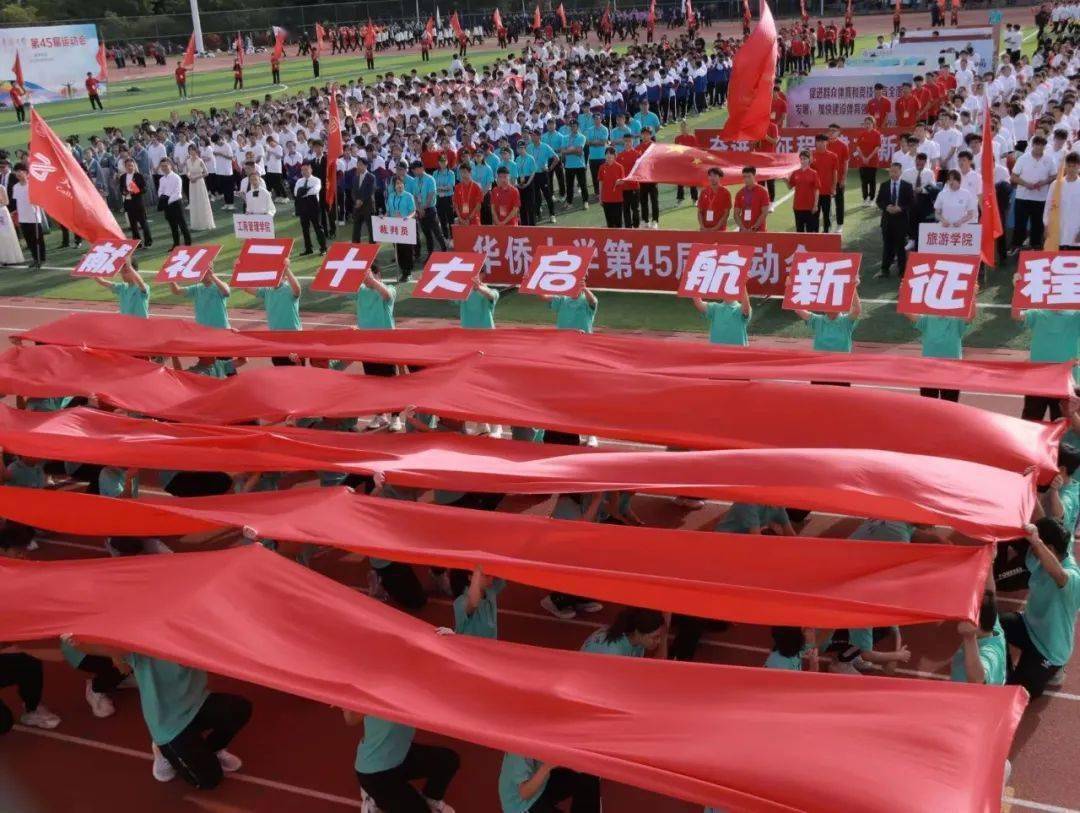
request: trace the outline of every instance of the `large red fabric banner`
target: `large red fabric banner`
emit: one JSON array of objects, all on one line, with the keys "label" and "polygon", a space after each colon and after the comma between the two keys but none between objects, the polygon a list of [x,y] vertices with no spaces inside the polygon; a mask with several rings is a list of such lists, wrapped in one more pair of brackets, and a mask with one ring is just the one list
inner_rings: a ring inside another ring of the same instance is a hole
[{"label": "large red fabric banner", "polygon": [[975,620],[992,554],[991,546],[912,545],[813,538],[742,535],[571,522],[500,512],[471,511],[413,502],[360,496],[342,488],[301,489],[203,498],[120,501],[76,492],[0,488],[0,511],[5,517],[54,532],[94,536],[177,536],[248,525],[265,538],[322,545],[413,564],[468,569],[480,565],[487,574],[513,581],[614,602],[745,623],[799,625],[827,628],[878,626],[948,620]]},{"label": "large red fabric banner", "polygon": [[457,635],[438,636],[432,627],[259,547],[249,547],[209,553],[41,563],[0,559],[6,605],[20,610],[0,614],[0,640],[35,640],[71,632],[89,642],[149,654],[264,686],[627,783],[703,805],[766,813],[788,810],[853,810],[913,813],[935,810],[990,812],[999,804],[1004,762],[1026,700],[1021,688],[738,668],[647,659],[606,657]]},{"label": "large red fabric banner", "polygon": [[485,255],[487,260],[485,281],[494,284],[519,284],[531,266],[534,252],[541,246],[595,247],[597,253],[589,269],[586,285],[598,289],[677,291],[691,246],[704,243],[751,245],[755,247],[754,261],[749,271],[748,281],[751,294],[783,294],[784,271],[796,251],[841,251],[840,234],[720,232],[529,226],[476,226],[459,224],[454,227],[454,248],[460,251],[471,251]]},{"label": "large red fabric banner", "polygon": [[[699,128],[694,130],[694,135],[700,147],[709,150],[727,152],[750,152],[753,148],[753,142],[744,140],[734,141],[725,139],[720,128]],[[779,140],[775,146],[776,151],[780,153],[797,153],[805,149],[813,151],[815,147],[815,136],[821,131],[816,129],[784,127],[779,129]],[[872,166],[880,168],[887,168],[891,162],[894,152],[900,149],[900,136],[908,132],[909,128],[887,127],[881,129],[881,143]],[[850,147],[858,135],[865,131],[859,128],[843,128],[838,138]]]}]

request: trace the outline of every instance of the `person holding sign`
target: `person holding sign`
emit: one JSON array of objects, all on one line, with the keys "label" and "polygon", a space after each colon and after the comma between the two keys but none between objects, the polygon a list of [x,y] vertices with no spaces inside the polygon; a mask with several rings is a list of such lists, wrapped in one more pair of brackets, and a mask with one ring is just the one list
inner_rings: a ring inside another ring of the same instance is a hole
[{"label": "person holding sign", "polygon": [[766,188],[757,183],[756,177],[757,169],[752,166],[747,166],[742,170],[743,182],[743,187],[739,189],[734,198],[735,217],[739,231],[759,232],[765,230],[767,216],[771,203]]},{"label": "person holding sign", "polygon": [[800,309],[793,311],[799,318],[808,323],[814,335],[813,350],[820,352],[832,352],[851,353],[853,333],[861,312],[861,301],[856,288],[851,303],[850,310],[846,313],[829,312],[823,315]]},{"label": "person holding sign", "polygon": [[[411,219],[416,219],[416,208],[413,196],[405,190],[405,181],[401,174],[396,174],[391,182],[393,190],[387,195],[386,208],[386,213],[388,217]],[[401,242],[395,244],[397,262],[400,272],[400,281],[404,282],[408,280],[413,268],[413,244]]]},{"label": "person holding sign", "polygon": [[978,204],[974,196],[969,190],[962,187],[961,173],[956,169],[946,171],[946,184],[939,193],[935,201],[934,208],[938,222],[947,229],[978,222]]},{"label": "person holding sign", "polygon": [[[1034,362],[1053,362],[1076,361],[1080,346],[1080,310],[1052,310],[1034,309],[1022,311],[1014,308],[1012,317],[1031,330],[1029,359]],[[1028,420],[1042,421],[1048,412],[1051,422],[1063,416],[1059,399],[1036,395],[1025,395],[1021,417]],[[1015,274],[1013,280],[1015,286],[1021,283],[1020,274]],[[1074,386],[1078,381],[1078,368],[1074,367]]]},{"label": "person holding sign", "polygon": [[556,314],[556,328],[562,330],[572,330],[593,334],[594,322],[598,307],[598,299],[590,289],[583,287],[581,291],[576,297],[544,295],[540,297],[548,302],[551,308]]},{"label": "person holding sign", "polygon": [[[257,288],[254,292],[255,296],[263,301],[267,319],[267,326],[270,330],[293,331],[303,330],[299,312],[299,302],[301,294],[301,286],[292,271],[290,261],[286,258],[284,274],[280,283],[275,288]],[[272,357],[273,366],[291,366],[296,363],[287,357]]]},{"label": "person holding sign", "polygon": [[478,272],[472,279],[473,287],[468,296],[460,302],[459,309],[460,327],[470,329],[494,329],[495,325],[493,316],[495,307],[499,299],[499,292],[484,284]]},{"label": "person holding sign", "polygon": [[505,166],[500,166],[497,172],[496,186],[492,189],[490,196],[494,225],[505,226],[519,226],[519,216],[521,209],[521,199],[519,191],[510,184],[510,170]]},{"label": "person holding sign", "polygon": [[600,783],[599,778],[524,756],[506,753],[503,758],[498,783],[501,808],[504,813],[542,813],[558,809],[557,804],[569,799],[571,810],[596,811],[601,810]]},{"label": "person holding sign", "polygon": [[796,232],[805,233],[816,233],[819,229],[819,217],[822,188],[819,174],[811,166],[811,154],[807,149],[799,152],[800,168],[787,177],[787,185],[793,192],[793,210]]},{"label": "person holding sign", "polygon": [[[962,337],[970,330],[974,307],[971,314],[966,320],[958,317],[921,315],[910,313],[904,314],[914,325],[921,336],[922,356],[929,358],[939,358],[962,359]],[[939,389],[922,387],[920,391],[921,396],[958,402],[960,394],[959,389]]]},{"label": "person holding sign", "polygon": [[187,286],[182,288],[175,282],[169,282],[171,292],[177,296],[183,296],[193,300],[195,322],[202,326],[226,329],[230,328],[227,306],[227,301],[231,292],[229,285],[218,277],[211,266],[198,284]]},{"label": "person holding sign", "polygon": [[713,167],[707,171],[708,185],[702,189],[697,201],[697,215],[700,231],[726,231],[728,218],[732,205],[732,198],[727,189],[720,184],[723,174],[719,168]]},{"label": "person holding sign", "polygon": [[745,346],[749,344],[747,328],[752,314],[752,309],[747,288],[743,286],[740,300],[736,302],[718,301],[705,302],[701,297],[692,298],[693,305],[709,323],[709,342],[715,344]]},{"label": "person holding sign", "polygon": [[119,300],[120,314],[144,318],[149,318],[148,304],[149,300],[148,286],[139,274],[137,264],[129,255],[125,260],[120,272],[121,282],[115,282],[97,277],[93,279],[102,287],[107,289]]}]

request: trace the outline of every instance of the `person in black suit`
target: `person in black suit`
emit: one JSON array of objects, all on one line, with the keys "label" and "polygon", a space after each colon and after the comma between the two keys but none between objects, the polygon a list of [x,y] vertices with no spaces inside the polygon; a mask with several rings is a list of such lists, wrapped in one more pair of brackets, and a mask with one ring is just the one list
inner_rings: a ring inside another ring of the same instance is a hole
[{"label": "person in black suit", "polygon": [[[322,142],[317,140],[312,142],[314,153],[310,160],[313,176],[319,179],[322,197],[322,203],[319,214],[319,222],[322,230],[329,238],[336,235],[336,217],[333,209],[335,201],[326,201],[327,184],[327,157]],[[336,166],[329,170],[336,172]]]},{"label": "person in black suit", "polygon": [[352,236],[351,241],[355,243],[362,242],[362,235],[363,229],[366,225],[370,240],[374,244],[371,218],[375,210],[375,177],[368,169],[368,162],[366,157],[360,155],[357,159],[356,174],[354,180],[353,197],[354,203]]},{"label": "person in black suit", "polygon": [[313,174],[313,163],[305,160],[301,165],[301,176],[294,185],[295,212],[300,221],[305,247],[302,255],[309,255],[313,253],[310,233],[313,228],[319,245],[320,255],[326,252],[326,236],[321,222],[320,213],[322,198],[322,185],[320,179]]},{"label": "person in black suit", "polygon": [[881,271],[875,278],[887,278],[894,258],[897,264],[898,274],[902,278],[905,271],[907,254],[905,246],[908,239],[909,220],[914,202],[914,190],[909,182],[900,180],[902,169],[900,163],[892,163],[889,168],[889,179],[880,184],[876,199],[876,204],[881,212],[881,229],[883,242]]},{"label": "person in black suit", "polygon": [[133,159],[129,158],[124,162],[124,174],[120,175],[117,182],[124,209],[127,215],[132,237],[137,240],[141,240],[144,247],[152,246],[152,238],[148,224],[144,202],[144,194],[147,188],[144,176],[137,171],[136,165]]}]

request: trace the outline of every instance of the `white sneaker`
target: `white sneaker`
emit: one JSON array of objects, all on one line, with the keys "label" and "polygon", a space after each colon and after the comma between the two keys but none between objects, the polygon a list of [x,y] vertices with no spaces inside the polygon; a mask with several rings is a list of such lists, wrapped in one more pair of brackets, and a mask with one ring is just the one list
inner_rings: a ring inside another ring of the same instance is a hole
[{"label": "white sneaker", "polygon": [[1065,667],[1061,667],[1047,682],[1046,686],[1058,688],[1064,685],[1066,677],[1066,671]]},{"label": "white sneaker", "polygon": [[862,673],[856,668],[854,661],[846,662],[837,660],[833,662],[830,671],[836,673],[854,675],[858,675]]},{"label": "white sneaker", "polygon": [[440,800],[433,800],[425,797],[426,800],[432,813],[455,813],[454,809],[444,801]]},{"label": "white sneaker", "polygon": [[550,596],[545,596],[540,603],[541,608],[545,610],[552,615],[557,618],[565,620],[569,620],[575,618],[577,614],[575,609],[569,608],[560,608],[554,604]]},{"label": "white sneaker", "polygon": [[552,225],[556,225],[557,223],[557,221],[555,217],[553,215],[550,219],[551,226]]},{"label": "white sneaker", "polygon": [[376,570],[373,569],[368,572],[368,588],[369,596],[376,600],[385,602],[389,600],[389,595],[382,585]]},{"label": "white sneaker", "polygon": [[156,781],[164,783],[172,781],[176,776],[176,770],[161,753],[157,745],[153,743],[152,748],[154,758],[152,769],[152,776]]},{"label": "white sneaker", "polygon": [[598,445],[598,439],[595,435],[584,436],[584,443],[586,447],[596,448]]},{"label": "white sneaker", "polygon": [[361,813],[382,813],[372,798],[366,791],[361,788]]},{"label": "white sneaker", "polygon": [[575,608],[580,611],[587,613],[596,613],[602,611],[603,607],[601,603],[594,601],[587,601],[575,605]]},{"label": "white sneaker", "polygon": [[85,698],[94,716],[98,718],[106,718],[113,715],[116,710],[114,705],[110,698],[102,693],[95,692],[92,687],[92,678],[86,681],[85,692]]},{"label": "white sneaker", "polygon": [[843,226],[837,225],[834,231],[837,234],[842,234],[843,230]]},{"label": "white sneaker", "polygon": [[235,206],[233,205],[225,205],[223,208],[224,211],[233,211],[235,210]]},{"label": "white sneaker", "polygon": [[238,771],[242,766],[242,759],[224,749],[222,749],[216,752],[216,755],[223,772],[230,773]]},{"label": "white sneaker", "polygon": [[383,414],[379,414],[372,417],[369,421],[366,427],[369,430],[377,430],[389,426],[389,419]]},{"label": "white sneaker", "polygon": [[35,710],[31,711],[25,711],[20,718],[20,722],[24,725],[48,730],[55,729],[61,722],[60,718],[43,704],[39,704]]},{"label": "white sneaker", "polygon": [[389,424],[389,428],[391,432],[399,433],[405,431],[405,426],[400,416],[401,415],[394,415]]},{"label": "white sneaker", "polygon": [[583,203],[583,208],[584,210],[588,210],[589,206],[589,204],[587,200],[586,199]]},{"label": "white sneaker", "polygon": [[657,231],[660,227],[658,220],[654,220],[651,224],[651,228]]},{"label": "white sneaker", "polygon": [[776,208],[775,204],[770,204],[769,208],[768,210],[770,214],[774,212],[775,214]]}]

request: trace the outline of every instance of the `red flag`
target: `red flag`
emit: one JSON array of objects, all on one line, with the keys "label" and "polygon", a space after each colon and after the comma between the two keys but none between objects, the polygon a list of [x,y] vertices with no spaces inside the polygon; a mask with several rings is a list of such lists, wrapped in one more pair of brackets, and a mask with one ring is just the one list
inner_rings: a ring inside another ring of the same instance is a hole
[{"label": "red flag", "polygon": [[[647,20],[648,27],[654,27],[656,20],[656,0],[651,0]],[[564,26],[565,28],[565,21]]]},{"label": "red flag", "polygon": [[729,117],[722,130],[722,138],[731,141],[749,140],[754,141],[761,140],[767,132],[770,116],[772,90],[775,80],[777,60],[777,33],[774,20],[766,0],[761,0],[761,16],[757,25],[736,53],[733,62],[730,80],[728,101]]},{"label": "red flag", "polygon": [[236,60],[242,67],[244,63],[244,47],[242,37],[238,31],[234,45],[236,56]]},{"label": "red flag", "polygon": [[687,28],[693,28],[696,21],[696,15],[692,8],[692,4],[691,0],[685,0],[685,20]]},{"label": "red flag", "polygon": [[742,0],[743,10],[743,17],[748,24],[752,17],[749,5],[749,0]]},{"label": "red flag", "polygon": [[325,48],[324,41],[325,31],[322,25],[316,22],[315,26],[316,42],[317,52],[320,54],[324,52]]},{"label": "red flag", "polygon": [[845,16],[845,21],[849,22],[853,19],[853,15],[852,0],[847,0]]},{"label": "red flag", "polygon": [[455,10],[450,17],[450,26],[456,37],[460,38],[463,34],[458,15]]},{"label": "red flag", "polygon": [[806,8],[806,4],[805,0],[800,0],[800,14],[803,24],[807,23],[809,19],[809,16]]},{"label": "red flag", "polygon": [[336,202],[336,183],[337,161],[343,153],[342,131],[339,110],[336,98],[336,85],[331,87],[329,109],[329,119],[327,129],[327,151],[325,197],[327,204],[332,207]]},{"label": "red flag", "polygon": [[894,9],[894,15],[899,16],[901,13],[901,0],[895,0]]},{"label": "red flag", "polygon": [[711,151],[685,145],[662,143],[652,144],[633,166],[626,180],[650,183],[661,183],[688,186],[705,186],[708,182],[708,170],[713,167],[720,169],[723,175],[721,182],[727,186],[742,183],[741,169],[746,166],[756,166],[759,181],[785,177],[800,167],[797,155],[786,153],[738,152],[730,151]]},{"label": "red flag", "polygon": [[364,30],[364,44],[366,48],[374,48],[375,46],[377,29],[373,24],[370,17],[368,23]]},{"label": "red flag", "polygon": [[193,68],[195,65],[196,45],[195,34],[192,33],[182,58],[182,67],[187,68]]},{"label": "red flag", "polygon": [[100,41],[96,59],[99,69],[96,78],[102,82],[107,82],[108,69],[107,62],[107,50],[104,41]]},{"label": "red flag", "polygon": [[25,87],[25,81],[22,69],[20,55],[17,50],[13,67],[13,72],[16,83],[21,87]]},{"label": "red flag", "polygon": [[31,203],[42,207],[49,216],[90,243],[108,239],[124,240],[125,236],[105,201],[83,169],[37,111],[32,109],[29,167],[29,195]]},{"label": "red flag", "polygon": [[[560,3],[556,11],[558,17],[561,23],[562,30],[568,29],[568,25],[565,10],[563,4]],[[655,6],[655,0],[653,0],[653,10]]]},{"label": "red flag", "polygon": [[435,22],[434,18],[429,16],[428,20],[425,27],[425,34],[428,38],[432,38],[434,32],[435,26]]},{"label": "red flag", "polygon": [[996,265],[996,250],[995,241],[1003,232],[1000,213],[998,209],[994,178],[995,172],[995,165],[993,153],[993,138],[990,121],[991,113],[989,98],[984,95],[983,104],[984,118],[982,132],[981,172],[982,176],[981,215],[980,219],[981,233],[981,257],[984,263],[992,267]]},{"label": "red flag", "polygon": [[601,29],[606,31],[611,28],[610,9],[610,5],[606,5],[603,14],[601,18],[600,25]]},{"label": "red flag", "polygon": [[532,26],[534,30],[539,30],[542,26],[542,20],[541,11],[538,3],[534,11],[533,22]]},{"label": "red flag", "polygon": [[501,17],[500,11],[496,8],[493,12],[492,18],[495,31],[497,32],[503,28],[503,25]]},{"label": "red flag", "polygon": [[286,29],[274,25],[273,32],[275,39],[272,55],[272,59],[280,60],[284,54],[284,46],[286,35]]}]

